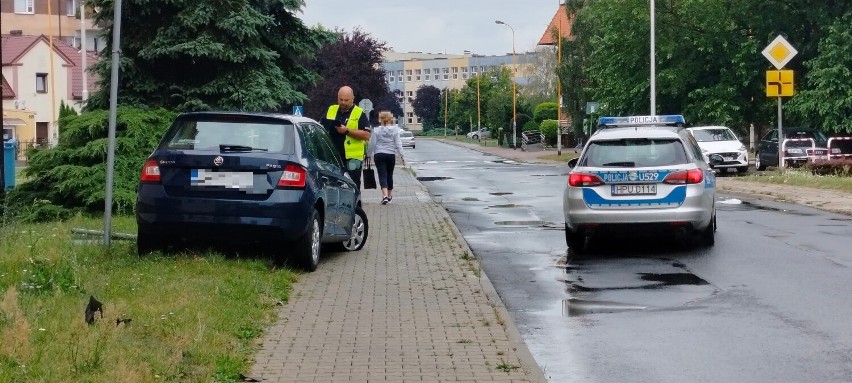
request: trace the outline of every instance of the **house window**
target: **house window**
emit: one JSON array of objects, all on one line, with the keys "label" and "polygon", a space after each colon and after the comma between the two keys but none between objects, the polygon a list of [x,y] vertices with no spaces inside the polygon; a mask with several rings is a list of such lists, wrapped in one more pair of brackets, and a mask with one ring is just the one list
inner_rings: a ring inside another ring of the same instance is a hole
[{"label": "house window", "polygon": [[14,12],[21,14],[34,14],[34,0],[14,0]]},{"label": "house window", "polygon": [[76,12],[78,7],[77,0],[66,0],[66,15],[69,16],[76,16]]},{"label": "house window", "polygon": [[47,93],[47,73],[37,73],[36,76],[36,92],[39,93]]},{"label": "house window", "polygon": [[418,70],[415,70],[415,77],[416,81],[421,81],[421,77],[422,71],[420,69],[416,69]]},{"label": "house window", "polygon": [[413,91],[407,91],[406,93],[407,97],[413,97],[414,93],[413,95]]}]

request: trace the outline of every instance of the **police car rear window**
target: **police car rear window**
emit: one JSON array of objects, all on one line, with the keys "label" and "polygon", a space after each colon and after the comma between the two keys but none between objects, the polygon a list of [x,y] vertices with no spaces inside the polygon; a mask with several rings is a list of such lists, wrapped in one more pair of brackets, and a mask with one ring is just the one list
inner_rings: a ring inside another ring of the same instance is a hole
[{"label": "police car rear window", "polygon": [[165,149],[182,150],[220,150],[220,145],[244,148],[248,150],[252,150],[290,154],[294,153],[294,126],[288,122],[263,119],[257,120],[249,118],[233,118],[211,119],[207,118],[202,120],[185,119],[176,121],[171,128],[163,145]]},{"label": "police car rear window", "polygon": [[687,163],[688,159],[680,141],[675,139],[622,139],[618,140],[608,140],[592,141],[586,149],[584,156],[579,166],[596,167],[644,167],[667,166]]}]

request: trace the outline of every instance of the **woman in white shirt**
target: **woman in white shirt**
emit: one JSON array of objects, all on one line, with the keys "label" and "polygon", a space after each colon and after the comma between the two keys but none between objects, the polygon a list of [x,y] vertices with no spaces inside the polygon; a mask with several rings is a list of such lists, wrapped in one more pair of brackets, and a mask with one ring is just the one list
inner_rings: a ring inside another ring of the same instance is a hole
[{"label": "woman in white shirt", "polygon": [[404,166],[406,164],[403,152],[402,144],[400,138],[400,128],[393,124],[394,118],[390,111],[381,111],[378,118],[381,125],[373,129],[368,146],[368,155],[373,156],[373,161],[377,170],[379,183],[383,196],[381,203],[384,205],[389,203],[392,199],[393,183],[393,172],[396,160],[396,154],[399,155]]}]

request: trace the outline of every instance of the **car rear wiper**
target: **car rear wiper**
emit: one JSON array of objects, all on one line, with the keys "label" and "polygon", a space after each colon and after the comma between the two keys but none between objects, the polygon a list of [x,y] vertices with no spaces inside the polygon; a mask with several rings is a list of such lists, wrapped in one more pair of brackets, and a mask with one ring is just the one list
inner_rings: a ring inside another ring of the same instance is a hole
[{"label": "car rear wiper", "polygon": [[221,152],[247,151],[268,151],[268,148],[256,148],[248,146],[232,144],[219,144],[219,148]]},{"label": "car rear wiper", "polygon": [[601,165],[605,167],[609,166],[626,167],[635,167],[635,162],[630,162],[627,161],[623,162],[613,162]]}]

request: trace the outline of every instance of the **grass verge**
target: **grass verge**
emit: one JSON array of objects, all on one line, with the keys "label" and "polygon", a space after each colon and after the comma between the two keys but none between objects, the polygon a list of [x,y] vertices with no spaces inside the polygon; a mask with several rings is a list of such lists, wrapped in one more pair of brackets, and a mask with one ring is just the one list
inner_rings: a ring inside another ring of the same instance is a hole
[{"label": "grass verge", "polygon": [[773,184],[777,184],[836,190],[852,193],[852,178],[846,177],[815,175],[806,169],[788,169],[783,172],[771,169],[766,171],[760,172],[750,175],[733,178],[736,180]]},{"label": "grass verge", "polygon": [[[76,218],[70,221],[41,224],[6,224],[0,228],[0,380],[6,382],[233,382],[248,371],[258,338],[266,327],[276,319],[275,307],[286,300],[296,274],[286,269],[275,269],[265,260],[209,253],[187,253],[178,255],[137,257],[133,241],[114,241],[109,252],[98,244],[76,244],[70,232],[71,227],[102,229],[100,218]],[[90,294],[103,303],[103,313],[91,326],[84,323],[84,313]],[[132,217],[114,217],[114,231],[135,233],[135,223]]]}]

